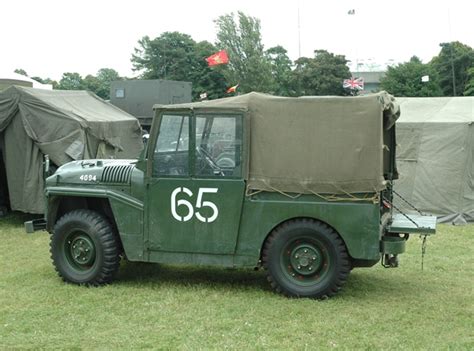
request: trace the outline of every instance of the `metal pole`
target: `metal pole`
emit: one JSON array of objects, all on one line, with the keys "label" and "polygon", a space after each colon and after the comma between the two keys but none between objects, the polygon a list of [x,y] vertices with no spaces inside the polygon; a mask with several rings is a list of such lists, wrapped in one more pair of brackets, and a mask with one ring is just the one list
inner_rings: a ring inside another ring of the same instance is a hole
[{"label": "metal pole", "polygon": [[298,58],[301,58],[301,38],[300,21],[300,1],[298,1],[297,9],[297,13],[298,29]]},{"label": "metal pole", "polygon": [[453,96],[457,96],[456,92],[455,75],[454,66],[453,49],[453,45],[451,29],[450,9],[449,7],[448,9],[448,22],[449,36],[450,44],[449,42],[450,47],[451,65],[452,80],[453,92]]},{"label": "metal pole", "polygon": [[[357,41],[355,40],[353,40],[354,45],[355,63],[355,67],[352,71],[351,69],[351,76],[353,79],[355,78],[353,73],[354,71],[358,71],[358,52]],[[354,19],[355,17],[355,9],[351,9],[348,11],[348,15],[353,17]],[[355,19],[353,22],[355,23]],[[352,27],[354,27],[353,25]]]},{"label": "metal pole", "polygon": [[451,64],[452,78],[453,92],[453,96],[457,96],[456,91],[455,75],[454,66],[453,49],[453,44],[452,42],[450,43],[451,47]]}]

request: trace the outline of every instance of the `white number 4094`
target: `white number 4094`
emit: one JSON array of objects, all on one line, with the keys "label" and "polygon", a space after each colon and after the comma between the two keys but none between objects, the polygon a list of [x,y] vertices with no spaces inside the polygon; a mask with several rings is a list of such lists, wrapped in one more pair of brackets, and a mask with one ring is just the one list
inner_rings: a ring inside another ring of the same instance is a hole
[{"label": "white number 4094", "polygon": [[[203,201],[203,195],[207,193],[217,193],[218,189],[216,188],[199,188],[197,199],[195,207],[198,210],[195,210],[192,204],[188,200],[184,199],[175,200],[179,193],[184,193],[191,198],[193,195],[192,191],[185,187],[179,187],[174,189],[171,195],[171,211],[172,215],[176,220],[184,222],[188,221],[195,215],[198,220],[202,222],[209,223],[215,221],[218,216],[218,208],[213,202],[209,201]],[[205,208],[206,206],[212,210],[212,215],[209,217],[205,217],[199,213],[199,209]],[[180,216],[177,212],[177,207],[182,206],[187,207],[187,214],[184,216]]]},{"label": "white number 4094", "polygon": [[82,181],[96,181],[97,178],[96,175],[86,174],[84,174],[79,177],[79,179]]}]

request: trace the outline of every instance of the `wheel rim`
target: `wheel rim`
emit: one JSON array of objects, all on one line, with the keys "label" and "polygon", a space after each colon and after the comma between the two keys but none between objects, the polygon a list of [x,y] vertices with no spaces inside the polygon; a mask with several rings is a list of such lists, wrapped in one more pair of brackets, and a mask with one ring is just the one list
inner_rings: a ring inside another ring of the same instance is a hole
[{"label": "wheel rim", "polygon": [[68,262],[73,268],[77,270],[84,271],[88,270],[94,265],[96,258],[96,249],[94,243],[91,238],[87,233],[80,231],[74,231],[66,238],[65,245],[65,249],[66,257]]},{"label": "wheel rim", "polygon": [[284,274],[289,280],[296,284],[304,286],[310,286],[322,282],[326,277],[331,266],[330,256],[325,246],[317,240],[310,238],[303,238],[301,239],[295,240],[287,244],[281,254],[281,261]]}]

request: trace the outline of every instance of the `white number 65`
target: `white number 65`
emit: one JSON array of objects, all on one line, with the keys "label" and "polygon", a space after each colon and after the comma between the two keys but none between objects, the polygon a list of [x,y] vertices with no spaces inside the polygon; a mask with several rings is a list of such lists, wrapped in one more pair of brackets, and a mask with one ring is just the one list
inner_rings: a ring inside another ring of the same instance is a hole
[{"label": "white number 65", "polygon": [[[216,220],[219,212],[217,206],[213,202],[209,201],[203,201],[203,195],[206,193],[217,193],[219,189],[215,188],[199,188],[196,204],[196,214],[192,204],[188,200],[182,199],[176,200],[177,195],[183,191],[187,196],[192,197],[193,195],[192,191],[185,187],[179,187],[174,189],[171,195],[171,211],[172,215],[176,220],[184,222],[188,221],[192,218],[194,214],[199,221],[206,223],[210,223]],[[199,213],[199,209],[203,208],[208,207],[212,209],[212,215],[209,217],[204,217]],[[177,212],[177,207],[183,205],[189,210],[185,216],[180,216]]]}]

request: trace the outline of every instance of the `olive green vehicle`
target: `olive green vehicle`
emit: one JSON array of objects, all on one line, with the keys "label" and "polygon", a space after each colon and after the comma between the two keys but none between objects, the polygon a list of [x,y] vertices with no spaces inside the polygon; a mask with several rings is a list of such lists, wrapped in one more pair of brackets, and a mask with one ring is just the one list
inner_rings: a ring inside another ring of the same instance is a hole
[{"label": "olive green vehicle", "polygon": [[80,284],[99,285],[111,282],[117,273],[121,259],[169,264],[213,265],[225,267],[261,267],[265,269],[271,286],[277,291],[289,296],[324,298],[340,291],[353,267],[370,267],[380,261],[386,267],[398,266],[397,256],[404,252],[408,233],[434,234],[436,217],[393,213],[391,184],[397,177],[395,165],[395,122],[400,112],[393,98],[385,93],[361,97],[314,97],[288,98],[252,93],[227,99],[168,106],[154,106],[155,114],[148,144],[139,160],[90,160],[67,163],[47,178],[45,188],[47,211],[43,221],[26,222],[27,231],[44,228],[51,233],[51,253],[54,266],[64,281]]}]

